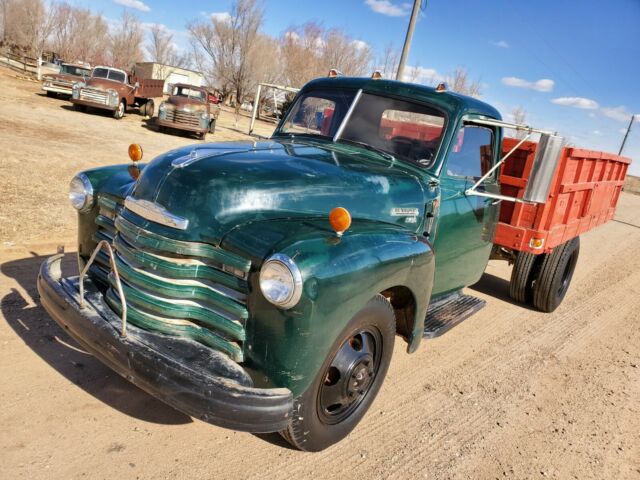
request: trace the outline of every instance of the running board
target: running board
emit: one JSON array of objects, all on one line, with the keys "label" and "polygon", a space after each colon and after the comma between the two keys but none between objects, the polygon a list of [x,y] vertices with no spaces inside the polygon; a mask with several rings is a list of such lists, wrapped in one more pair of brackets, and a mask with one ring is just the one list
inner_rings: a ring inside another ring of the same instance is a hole
[{"label": "running board", "polygon": [[486,301],[476,297],[457,292],[431,303],[429,306],[427,315],[425,319],[423,338],[430,339],[440,336],[452,328],[468,318],[485,306]]}]

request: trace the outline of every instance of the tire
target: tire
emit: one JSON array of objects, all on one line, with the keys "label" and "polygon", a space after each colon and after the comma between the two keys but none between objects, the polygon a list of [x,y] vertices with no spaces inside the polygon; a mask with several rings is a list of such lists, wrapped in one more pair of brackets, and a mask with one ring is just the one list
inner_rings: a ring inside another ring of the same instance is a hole
[{"label": "tire", "polygon": [[203,131],[203,132],[197,134],[197,135],[200,140],[204,140],[206,139],[207,131]]},{"label": "tire", "polygon": [[548,255],[543,259],[539,272],[533,286],[533,304],[538,310],[549,313],[554,311],[562,302],[568,290],[576,265],[579,254],[579,246],[580,248],[579,236],[558,246]]},{"label": "tire", "polygon": [[392,356],[396,333],[394,312],[389,302],[380,295],[376,295],[352,319],[335,341],[328,356],[310,387],[302,394],[294,400],[294,411],[288,428],[280,433],[293,447],[306,451],[320,451],[341,440],[351,432],[363,417],[375,398],[385,378]]},{"label": "tire", "polygon": [[46,91],[46,96],[50,98],[54,98],[57,97],[56,93],[51,91]]},{"label": "tire", "polygon": [[509,294],[512,299],[520,303],[531,303],[533,298],[533,292],[532,285],[534,277],[534,266],[536,262],[541,256],[532,254],[528,252],[520,251],[517,255],[512,271],[509,287]]},{"label": "tire", "polygon": [[119,120],[123,118],[125,114],[126,106],[126,100],[122,99],[119,104],[117,109],[114,111],[113,115],[115,119]]},{"label": "tire", "polygon": [[210,122],[209,129],[209,133],[213,134],[215,133],[216,123],[216,119],[214,119]]},{"label": "tire", "polygon": [[73,106],[74,110],[80,112],[84,112],[86,111],[86,107],[83,105],[77,104],[73,104]]},{"label": "tire", "polygon": [[142,115],[145,116],[152,117],[154,113],[155,107],[153,99],[149,99],[141,108],[140,110]]}]

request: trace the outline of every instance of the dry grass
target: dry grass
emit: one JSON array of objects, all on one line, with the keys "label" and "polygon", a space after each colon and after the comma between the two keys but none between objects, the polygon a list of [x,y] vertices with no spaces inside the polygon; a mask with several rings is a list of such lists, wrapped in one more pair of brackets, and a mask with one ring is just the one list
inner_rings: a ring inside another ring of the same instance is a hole
[{"label": "dry grass", "polygon": [[[201,142],[194,137],[159,133],[147,128],[145,120],[136,113],[129,113],[122,121],[116,121],[107,114],[74,112],[69,101],[49,98],[41,94],[39,83],[18,79],[12,71],[0,67],[0,110],[3,116],[0,125],[0,245],[10,245],[27,241],[69,241],[75,237],[75,215],[67,200],[68,183],[75,173],[84,169],[128,161],[127,146],[133,142],[141,143],[147,160],[172,148]],[[251,138],[246,134],[250,119],[245,112],[239,117],[237,127],[235,114],[228,110],[222,110],[215,134],[208,136],[207,141],[244,140]],[[254,132],[269,137],[275,124],[258,121]]]}]

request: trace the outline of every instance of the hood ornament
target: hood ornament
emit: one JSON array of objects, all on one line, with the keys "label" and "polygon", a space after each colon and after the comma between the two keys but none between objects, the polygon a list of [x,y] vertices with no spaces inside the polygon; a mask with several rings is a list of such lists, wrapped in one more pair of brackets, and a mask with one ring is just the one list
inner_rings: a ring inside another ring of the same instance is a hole
[{"label": "hood ornament", "polygon": [[143,218],[150,221],[173,228],[181,230],[186,230],[189,223],[188,219],[175,215],[167,211],[162,205],[143,199],[136,199],[130,196],[125,199],[125,207],[129,210]]}]

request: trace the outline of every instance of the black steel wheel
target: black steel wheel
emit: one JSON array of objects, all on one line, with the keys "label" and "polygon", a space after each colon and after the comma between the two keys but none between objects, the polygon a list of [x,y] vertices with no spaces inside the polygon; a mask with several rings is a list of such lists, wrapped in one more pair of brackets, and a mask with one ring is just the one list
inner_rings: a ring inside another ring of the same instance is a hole
[{"label": "black steel wheel", "polygon": [[550,254],[546,255],[542,263],[538,274],[533,285],[533,304],[539,310],[545,312],[553,312],[562,302],[568,290],[577,262],[580,244],[578,236],[555,248]]},{"label": "black steel wheel", "polygon": [[391,360],[395,338],[395,318],[393,310],[388,301],[380,295],[376,295],[357,313],[338,337],[314,381],[304,393],[295,399],[293,415],[289,427],[280,434],[296,448],[308,451],[319,451],[339,441],[349,434],[362,418],[374,400],[383,382]]}]

